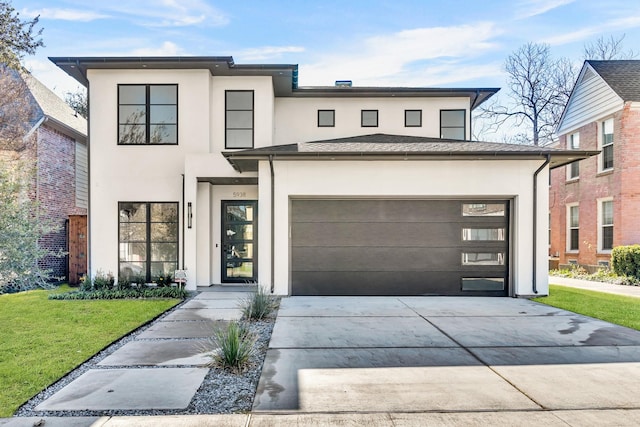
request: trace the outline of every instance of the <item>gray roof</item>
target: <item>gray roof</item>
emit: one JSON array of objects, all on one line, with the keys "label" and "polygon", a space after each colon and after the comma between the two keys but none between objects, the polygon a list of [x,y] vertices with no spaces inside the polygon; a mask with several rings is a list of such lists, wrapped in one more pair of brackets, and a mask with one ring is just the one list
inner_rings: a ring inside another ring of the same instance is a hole
[{"label": "gray roof", "polygon": [[87,121],[83,117],[79,115],[63,100],[38,80],[29,73],[24,72],[22,76],[27,85],[35,103],[36,113],[36,121],[45,118],[59,130],[72,136],[77,139],[86,140],[87,130]]},{"label": "gray roof", "polygon": [[563,150],[552,148],[491,142],[465,141],[437,138],[382,134],[373,134],[350,137],[283,145],[236,151],[227,151],[222,153],[234,167],[241,171],[257,171],[257,160],[269,158],[275,159],[324,160],[335,160],[336,158],[381,160],[395,158],[401,158],[453,160],[466,160],[519,159],[526,160],[550,157],[552,169],[557,167],[598,154],[600,151],[576,150]]},{"label": "gray roof", "polygon": [[586,61],[624,101],[640,101],[640,60],[611,60],[605,61],[588,60]]}]

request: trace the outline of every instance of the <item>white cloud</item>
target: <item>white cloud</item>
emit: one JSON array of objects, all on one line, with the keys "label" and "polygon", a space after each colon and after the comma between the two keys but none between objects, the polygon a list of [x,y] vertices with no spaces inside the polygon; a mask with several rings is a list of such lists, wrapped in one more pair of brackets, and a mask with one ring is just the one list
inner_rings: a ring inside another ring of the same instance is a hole
[{"label": "white cloud", "polygon": [[176,44],[169,41],[164,41],[161,46],[157,47],[148,47],[138,48],[124,53],[125,56],[180,56],[185,55],[184,50]]},{"label": "white cloud", "polygon": [[516,15],[518,19],[523,19],[543,14],[557,8],[574,2],[576,0],[525,0],[516,5]]},{"label": "white cloud", "polygon": [[620,18],[607,21],[599,25],[584,28],[567,33],[561,34],[544,39],[543,42],[553,45],[561,45],[585,40],[595,35],[600,35],[604,33],[608,33],[633,28],[640,26],[640,16],[629,16],[631,17]]},{"label": "white cloud", "polygon": [[[331,85],[337,79],[353,79],[356,86],[387,84],[394,81],[401,81],[406,85],[419,82],[419,86],[450,83],[464,80],[463,75],[481,69],[487,72],[494,73],[495,66],[481,67],[473,66],[460,73],[458,69],[467,59],[475,57],[496,47],[493,40],[500,32],[493,23],[481,22],[471,25],[412,29],[368,38],[360,42],[354,40],[349,51],[321,55],[317,60],[300,66],[301,85]],[[428,72],[436,65],[449,63],[438,74]]]},{"label": "white cloud", "polygon": [[247,49],[233,55],[238,62],[247,61],[266,61],[281,57],[283,54],[292,53],[300,53],[305,51],[304,47],[296,46],[265,46],[263,47]]},{"label": "white cloud", "polygon": [[99,19],[107,18],[108,15],[85,10],[50,8],[44,8],[35,10],[23,9],[21,12],[22,15],[31,18],[38,16],[43,19],[60,20],[86,22],[93,21]]},{"label": "white cloud", "polygon": [[118,2],[102,3],[98,7],[106,11],[123,15],[134,22],[144,26],[157,27],[179,27],[196,25],[221,26],[228,24],[229,20],[226,14],[202,0],[163,0],[159,2],[155,0],[138,0],[134,2]]}]

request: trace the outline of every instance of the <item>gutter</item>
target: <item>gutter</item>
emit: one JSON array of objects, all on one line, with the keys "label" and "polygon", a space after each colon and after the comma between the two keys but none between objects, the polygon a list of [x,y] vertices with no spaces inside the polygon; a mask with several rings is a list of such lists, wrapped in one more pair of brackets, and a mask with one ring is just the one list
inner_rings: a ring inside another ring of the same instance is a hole
[{"label": "gutter", "polygon": [[533,246],[532,269],[533,267],[532,276],[532,289],[534,294],[538,294],[537,285],[537,225],[538,221],[537,208],[537,203],[538,199],[537,190],[538,184],[537,186],[538,177],[539,173],[550,163],[550,159],[551,155],[547,153],[545,161],[533,174]]},{"label": "gutter", "polygon": [[274,204],[275,198],[274,191],[275,187],[274,176],[275,176],[273,162],[273,155],[269,155],[270,175],[271,179],[270,181],[271,189],[270,193],[271,201],[271,211],[270,216],[271,228],[270,232],[271,236],[271,258],[270,262],[271,264],[270,279],[271,283],[270,288],[271,294],[273,294],[275,285],[274,281],[275,251],[274,232],[275,216],[274,218],[275,210]]}]

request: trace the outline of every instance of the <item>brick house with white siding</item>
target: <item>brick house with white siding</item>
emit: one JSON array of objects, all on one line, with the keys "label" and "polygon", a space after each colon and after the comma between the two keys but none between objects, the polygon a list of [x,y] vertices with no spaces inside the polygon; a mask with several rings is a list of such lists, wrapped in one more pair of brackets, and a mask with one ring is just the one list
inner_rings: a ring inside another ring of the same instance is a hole
[{"label": "brick house with white siding", "polygon": [[601,150],[601,154],[551,171],[550,207],[550,256],[558,259],[559,265],[576,264],[587,266],[609,265],[611,249],[616,246],[640,243],[640,112],[640,60],[588,61],[584,63],[557,130],[560,148],[585,150]]},{"label": "brick house with white siding", "polygon": [[[31,115],[28,131],[24,138],[26,148],[18,152],[2,152],[2,158],[32,161],[35,166],[35,175],[29,191],[30,196],[38,201],[41,214],[53,220],[60,228],[58,232],[48,234],[40,241],[43,246],[53,251],[68,251],[67,226],[70,215],[87,215],[88,204],[87,165],[87,121],[76,112],[53,92],[28,73],[21,73],[21,77],[27,85]],[[44,268],[52,270],[52,275],[57,278],[66,278],[68,270],[67,257],[49,257],[39,261]]]}]

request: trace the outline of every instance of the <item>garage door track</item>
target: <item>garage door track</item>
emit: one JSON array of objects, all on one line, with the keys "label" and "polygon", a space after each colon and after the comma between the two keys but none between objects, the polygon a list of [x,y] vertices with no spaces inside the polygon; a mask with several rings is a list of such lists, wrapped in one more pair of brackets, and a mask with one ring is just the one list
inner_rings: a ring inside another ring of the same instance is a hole
[{"label": "garage door track", "polygon": [[254,411],[346,412],[503,411],[614,409],[640,408],[640,332],[523,299],[463,297],[291,297],[282,300],[254,403]]}]

